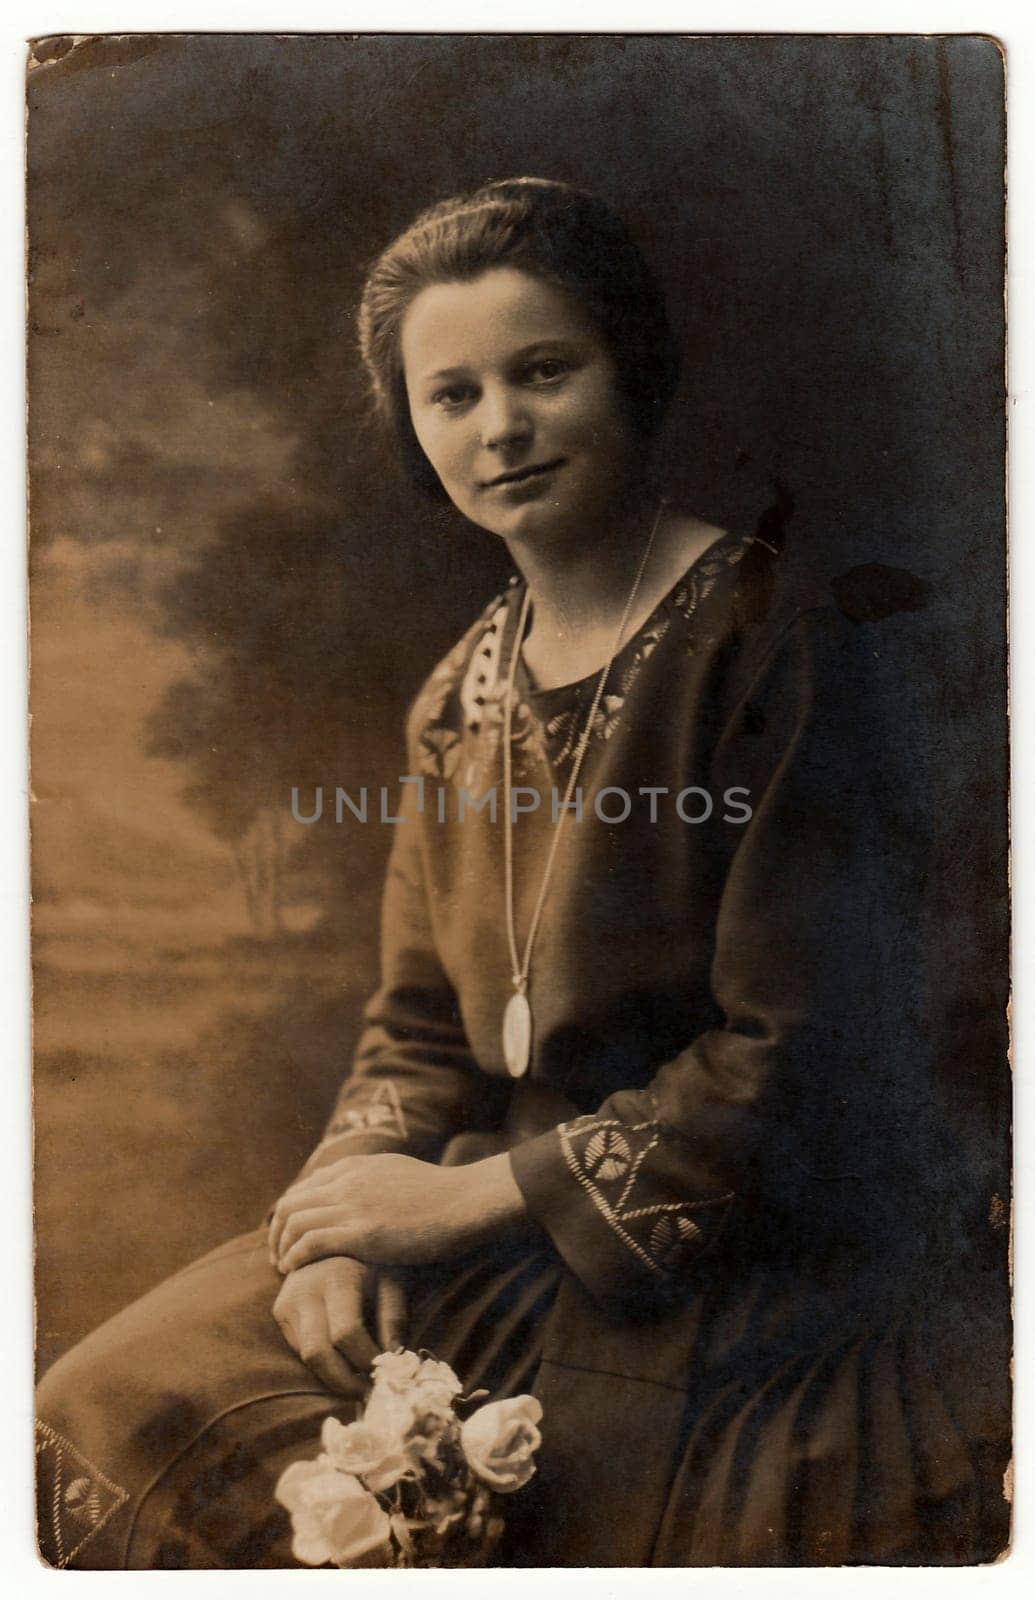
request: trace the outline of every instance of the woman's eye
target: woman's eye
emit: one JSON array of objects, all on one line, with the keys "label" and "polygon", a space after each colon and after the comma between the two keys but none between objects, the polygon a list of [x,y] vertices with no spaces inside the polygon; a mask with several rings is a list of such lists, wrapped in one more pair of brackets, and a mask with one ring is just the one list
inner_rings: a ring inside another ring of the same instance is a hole
[{"label": "woman's eye", "polygon": [[432,396],[433,403],[447,410],[456,409],[468,402],[472,397],[473,391],[469,385],[454,384],[437,391]]},{"label": "woman's eye", "polygon": [[571,370],[569,363],[559,358],[544,358],[529,365],[526,369],[526,374],[531,381],[551,383],[559,381]]}]

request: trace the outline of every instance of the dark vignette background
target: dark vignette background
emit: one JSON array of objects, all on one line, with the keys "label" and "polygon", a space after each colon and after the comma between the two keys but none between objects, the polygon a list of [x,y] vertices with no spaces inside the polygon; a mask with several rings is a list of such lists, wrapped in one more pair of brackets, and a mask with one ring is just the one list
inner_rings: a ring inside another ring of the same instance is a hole
[{"label": "dark vignette background", "polygon": [[1002,58],[988,39],[154,35],[36,42],[29,67],[30,376],[38,1301],[40,1366],[146,1286],[260,1216],[316,1139],[376,975],[377,901],[389,829],[347,821],[302,828],[289,817],[289,786],[390,784],[403,769],[399,730],[408,696],[509,570],[487,537],[420,503],[396,479],[368,423],[351,319],[364,262],[425,202],[496,176],[530,172],[601,189],[629,219],[665,283],[687,355],[686,383],[661,450],[667,477],[697,511],[728,526],[768,521],[860,620],[891,610],[874,657],[888,817],[911,847],[898,948],[880,952],[888,1002],[864,1048],[880,1060],[883,1034],[910,1041],[967,1144],[960,1184],[977,1197],[974,1299],[1004,1325],[1008,1172]]}]

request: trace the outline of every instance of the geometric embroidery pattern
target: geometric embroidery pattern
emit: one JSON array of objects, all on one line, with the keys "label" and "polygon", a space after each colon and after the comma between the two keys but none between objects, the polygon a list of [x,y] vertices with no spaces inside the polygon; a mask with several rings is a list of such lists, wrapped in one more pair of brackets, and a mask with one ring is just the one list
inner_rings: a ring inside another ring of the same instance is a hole
[{"label": "geometric embroidery pattern", "polygon": [[90,1463],[75,1446],[47,1424],[37,1419],[36,1426],[37,1477],[40,1487],[41,1523],[46,1516],[46,1525],[40,1528],[40,1541],[52,1566],[65,1568],[96,1535],[129,1498],[128,1494]]},{"label": "geometric embroidery pattern", "polygon": [[655,1120],[633,1125],[589,1115],[561,1125],[558,1130],[568,1168],[620,1241],[655,1275],[663,1278],[685,1266],[706,1242],[699,1214],[726,1208],[733,1194],[698,1201],[642,1203],[648,1175],[641,1173],[645,1162],[664,1136],[664,1126]]},{"label": "geometric embroidery pattern", "polygon": [[[438,780],[459,784],[474,791],[497,778],[508,665],[502,658],[502,641],[522,591],[515,583],[508,593],[495,598],[447,657],[433,670],[414,702],[411,729],[416,739],[417,770]],[[720,539],[697,560],[614,659],[589,734],[593,745],[609,740],[622,718],[625,704],[643,665],[677,620],[685,630],[689,651],[696,650],[697,613],[723,576],[737,567],[754,538],[731,532]],[[545,707],[541,724],[516,684],[512,710],[513,752],[520,768],[529,771],[542,764],[560,774],[571,761],[584,727],[594,685],[589,680],[545,695],[547,703],[561,696],[561,705]]]},{"label": "geometric embroidery pattern", "polygon": [[507,618],[507,606],[504,600],[496,604],[472,655],[459,689],[459,701],[464,724],[472,731],[477,732],[485,717],[485,709],[491,691],[499,682],[502,639]]},{"label": "geometric embroidery pattern", "polygon": [[393,1081],[386,1080],[375,1088],[361,1104],[350,1104],[336,1111],[325,1133],[324,1141],[350,1134],[363,1134],[371,1132],[384,1133],[404,1139],[407,1135],[406,1123],[398,1091]]}]

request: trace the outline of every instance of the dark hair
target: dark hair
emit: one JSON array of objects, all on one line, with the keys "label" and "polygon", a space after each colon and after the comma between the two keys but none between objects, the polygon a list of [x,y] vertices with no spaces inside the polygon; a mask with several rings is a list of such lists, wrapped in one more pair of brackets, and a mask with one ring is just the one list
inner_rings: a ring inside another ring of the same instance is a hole
[{"label": "dark hair", "polygon": [[406,310],[419,293],[431,284],[471,280],[498,266],[517,267],[568,292],[592,319],[614,357],[630,423],[645,441],[658,432],[678,382],[680,362],[660,290],[624,223],[602,198],[562,183],[532,177],[495,181],[467,195],[448,198],[425,210],[376,260],[367,274],[358,315],[359,348],[372,386],[376,407],[401,447],[404,462],[420,488],[439,498],[445,493],[421,449],[412,426],[400,352],[400,329]]}]

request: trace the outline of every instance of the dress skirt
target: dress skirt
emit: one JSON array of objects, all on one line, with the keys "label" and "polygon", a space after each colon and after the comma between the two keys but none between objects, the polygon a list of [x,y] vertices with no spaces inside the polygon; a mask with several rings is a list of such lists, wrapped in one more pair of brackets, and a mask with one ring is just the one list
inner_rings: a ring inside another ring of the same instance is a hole
[{"label": "dress skirt", "polygon": [[[273,1499],[276,1482],[289,1463],[317,1454],[322,1420],[333,1415],[351,1421],[357,1404],[327,1391],[290,1349],[271,1314],[282,1279],[269,1262],[265,1227],[232,1240],[176,1274],[100,1327],[55,1364],[39,1386],[37,1414],[38,1525],[41,1554],[53,1566],[97,1570],[173,1568],[281,1568],[294,1566],[288,1513]],[[468,1391],[487,1386],[498,1397],[530,1389],[535,1379],[545,1322],[560,1270],[547,1252],[527,1253],[516,1259],[454,1263],[447,1278],[413,1274],[409,1341],[456,1365]]]},{"label": "dress skirt", "polygon": [[[869,1315],[861,1292],[851,1314],[818,1274],[808,1286],[772,1266],[740,1280],[725,1250],[680,1308],[630,1331],[596,1315],[553,1253],[525,1252],[472,1259],[414,1276],[408,1342],[451,1363],[469,1390],[486,1387],[495,1397],[535,1389],[545,1407],[538,1479],[509,1503],[500,1566],[948,1564],[994,1559],[1008,1539],[1008,1509],[1001,1493],[1001,1442],[983,1437],[957,1353],[957,1394],[938,1369],[940,1341],[912,1304]],[[39,1389],[38,1432],[39,1542],[49,1564],[77,1569],[280,1568],[293,1566],[288,1515],[273,1498],[277,1478],[292,1461],[314,1456],[323,1419],[355,1416],[355,1404],[329,1393],[288,1348],[270,1312],[281,1280],[268,1262],[265,1229],[239,1237],[178,1273],[93,1333],[52,1368]]]}]

